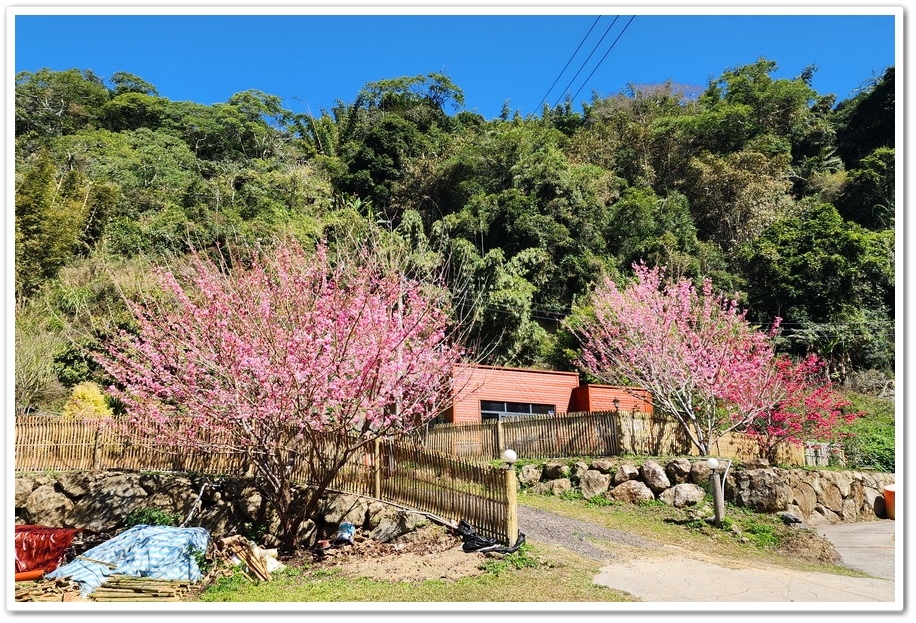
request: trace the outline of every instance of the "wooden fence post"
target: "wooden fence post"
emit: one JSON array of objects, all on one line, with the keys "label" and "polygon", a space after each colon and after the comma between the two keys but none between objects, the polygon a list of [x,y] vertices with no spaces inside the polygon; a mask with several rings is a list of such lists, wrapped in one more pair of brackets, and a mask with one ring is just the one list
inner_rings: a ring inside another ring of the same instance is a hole
[{"label": "wooden fence post", "polygon": [[502,418],[498,418],[496,422],[496,433],[497,449],[496,447],[495,457],[498,458],[506,447],[505,444],[505,438],[503,425]]},{"label": "wooden fence post", "polygon": [[92,469],[97,471],[100,467],[100,458],[99,456],[100,440],[102,428],[102,423],[100,419],[96,425],[95,429],[94,442],[92,454]]},{"label": "wooden fence post", "polygon": [[507,545],[511,546],[518,540],[518,511],[517,480],[515,470],[513,464],[507,464],[504,468],[507,497],[506,522],[506,534],[508,541]]},{"label": "wooden fence post", "polygon": [[381,439],[375,438],[373,445],[373,451],[374,455],[373,460],[373,465],[374,469],[373,476],[373,496],[377,499],[381,499]]}]

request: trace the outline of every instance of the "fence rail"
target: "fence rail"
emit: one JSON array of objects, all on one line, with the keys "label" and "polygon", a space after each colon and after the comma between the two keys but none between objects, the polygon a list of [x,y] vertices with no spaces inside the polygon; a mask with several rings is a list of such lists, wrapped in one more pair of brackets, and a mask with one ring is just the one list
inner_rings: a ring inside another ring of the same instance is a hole
[{"label": "fence rail", "polygon": [[[556,415],[524,415],[479,423],[437,424],[414,435],[415,442],[420,446],[472,460],[485,461],[497,459],[506,447],[515,450],[519,458],[561,458],[573,456],[618,456],[627,454],[646,456],[671,456],[698,455],[697,451],[676,420],[657,414],[612,411],[607,412],[571,413]],[[718,456],[740,460],[757,457],[757,445],[752,439],[740,433],[728,433],[718,440],[710,451]],[[779,449],[778,458],[780,463],[791,465],[806,465],[803,449],[786,445]]]}]

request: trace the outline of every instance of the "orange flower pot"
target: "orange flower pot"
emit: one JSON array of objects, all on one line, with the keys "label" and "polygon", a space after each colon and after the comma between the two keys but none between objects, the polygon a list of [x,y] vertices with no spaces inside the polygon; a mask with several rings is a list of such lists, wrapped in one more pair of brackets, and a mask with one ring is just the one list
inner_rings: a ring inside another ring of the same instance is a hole
[{"label": "orange flower pot", "polygon": [[890,519],[895,519],[895,485],[889,485],[884,488],[884,498],[887,517]]}]

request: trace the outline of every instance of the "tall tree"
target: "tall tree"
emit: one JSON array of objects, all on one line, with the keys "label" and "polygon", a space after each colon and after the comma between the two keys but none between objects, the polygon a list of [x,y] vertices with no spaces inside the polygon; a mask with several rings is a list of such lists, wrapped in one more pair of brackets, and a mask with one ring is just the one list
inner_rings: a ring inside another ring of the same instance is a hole
[{"label": "tall tree", "polygon": [[[253,255],[250,267],[237,264],[231,270],[197,254],[186,275],[163,271],[160,282],[171,297],[150,297],[132,304],[137,324],[136,334],[123,333],[96,356],[116,382],[114,393],[128,409],[124,424],[164,448],[211,453],[229,450],[243,455],[255,469],[259,490],[280,517],[283,549],[294,549],[301,524],[314,513],[324,492],[351,456],[374,439],[410,430],[438,414],[451,396],[450,375],[462,352],[452,335],[447,302],[438,288],[411,279],[378,260],[381,256],[363,249],[333,259],[323,246],[310,253],[289,240]],[[310,488],[296,489],[296,477],[307,476]]]}]

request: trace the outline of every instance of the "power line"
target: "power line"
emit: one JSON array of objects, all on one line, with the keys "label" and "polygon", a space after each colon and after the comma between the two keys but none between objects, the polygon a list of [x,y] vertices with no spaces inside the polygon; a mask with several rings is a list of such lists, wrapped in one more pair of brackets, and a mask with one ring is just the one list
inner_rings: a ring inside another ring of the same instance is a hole
[{"label": "power line", "polygon": [[557,76],[553,83],[540,101],[539,106],[546,101],[549,94],[557,83],[560,78],[569,66],[594,28],[597,24],[601,17],[600,14],[595,20],[584,37],[583,37],[575,51],[571,56],[564,67]]},{"label": "power line", "polygon": [[616,39],[583,83],[582,85],[573,97],[574,100],[576,98],[595,72],[605,59],[610,52],[615,46],[635,18],[635,16],[631,16],[631,18]]},{"label": "power line", "polygon": [[[567,93],[570,87],[595,52],[616,22],[619,16],[615,16],[615,17],[611,24],[594,47],[580,67],[579,69],[567,85],[563,92]],[[555,102],[553,108],[557,107],[562,96]]]}]

